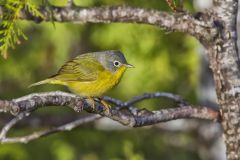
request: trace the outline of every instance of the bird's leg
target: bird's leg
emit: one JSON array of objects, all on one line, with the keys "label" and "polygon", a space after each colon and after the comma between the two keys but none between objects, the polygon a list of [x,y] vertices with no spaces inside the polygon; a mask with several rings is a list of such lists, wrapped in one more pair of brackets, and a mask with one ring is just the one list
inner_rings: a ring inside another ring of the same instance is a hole
[{"label": "bird's leg", "polygon": [[109,113],[110,113],[111,106],[105,101],[101,99],[101,103],[104,107],[106,112]]},{"label": "bird's leg", "polygon": [[109,112],[111,107],[106,101],[102,100],[102,98],[95,98],[95,100],[102,104],[104,111],[105,111]]},{"label": "bird's leg", "polygon": [[111,106],[105,102],[105,101],[98,97],[87,97],[88,103],[91,104],[93,109],[95,110],[99,110],[99,109],[95,107],[99,107],[97,106],[95,105],[95,101],[100,103],[101,104],[103,105],[99,106],[101,107],[100,111],[101,110],[108,112],[110,111]]},{"label": "bird's leg", "polygon": [[103,105],[105,107],[109,109],[112,107],[106,102],[107,101],[101,100],[101,102]]},{"label": "bird's leg", "polygon": [[87,100],[88,98],[90,105],[91,103],[93,107],[92,107],[95,111],[95,102],[94,97],[87,97]]}]

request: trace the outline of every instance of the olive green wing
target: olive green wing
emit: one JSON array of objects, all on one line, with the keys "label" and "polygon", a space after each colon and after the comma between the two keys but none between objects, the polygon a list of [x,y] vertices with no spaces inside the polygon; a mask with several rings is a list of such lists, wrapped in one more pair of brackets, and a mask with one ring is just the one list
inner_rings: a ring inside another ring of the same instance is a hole
[{"label": "olive green wing", "polygon": [[61,67],[56,76],[53,77],[56,78],[56,79],[64,81],[80,81],[85,82],[90,81],[94,81],[97,79],[99,72],[103,71],[104,69],[104,68],[99,61],[97,61],[94,55],[88,54],[84,54],[82,55],[81,55],[68,62]]}]

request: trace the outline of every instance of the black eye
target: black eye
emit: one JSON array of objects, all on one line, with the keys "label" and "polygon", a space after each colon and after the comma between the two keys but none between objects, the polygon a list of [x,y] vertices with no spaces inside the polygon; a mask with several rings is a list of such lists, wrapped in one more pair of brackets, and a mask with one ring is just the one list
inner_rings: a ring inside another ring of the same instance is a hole
[{"label": "black eye", "polygon": [[120,62],[118,61],[114,61],[114,65],[115,67],[119,67],[120,66]]}]

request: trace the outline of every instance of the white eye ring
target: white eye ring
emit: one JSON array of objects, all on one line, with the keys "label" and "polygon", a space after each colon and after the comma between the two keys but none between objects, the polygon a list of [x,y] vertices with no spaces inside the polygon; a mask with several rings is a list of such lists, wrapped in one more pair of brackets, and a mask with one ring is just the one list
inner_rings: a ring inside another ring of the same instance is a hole
[{"label": "white eye ring", "polygon": [[114,61],[113,63],[115,67],[118,67],[122,64],[118,61]]}]

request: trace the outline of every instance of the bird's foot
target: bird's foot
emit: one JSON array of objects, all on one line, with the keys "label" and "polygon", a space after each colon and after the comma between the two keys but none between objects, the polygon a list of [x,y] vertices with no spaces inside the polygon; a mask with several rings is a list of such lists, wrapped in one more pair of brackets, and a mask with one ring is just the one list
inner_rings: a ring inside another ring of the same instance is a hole
[{"label": "bird's foot", "polygon": [[102,100],[100,102],[104,108],[104,113],[105,111],[108,115],[110,112],[111,107],[106,101]]},{"label": "bird's foot", "polygon": [[[94,102],[91,104],[93,104],[93,108],[96,110],[101,110],[107,114],[111,113],[110,112],[111,106],[105,101],[100,98],[96,97],[92,98],[92,97],[88,99]],[[100,106],[96,106],[95,103],[96,102],[100,103]],[[98,107],[100,108],[95,108]]]}]

